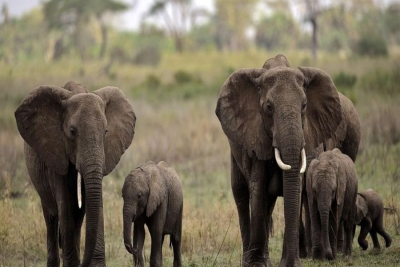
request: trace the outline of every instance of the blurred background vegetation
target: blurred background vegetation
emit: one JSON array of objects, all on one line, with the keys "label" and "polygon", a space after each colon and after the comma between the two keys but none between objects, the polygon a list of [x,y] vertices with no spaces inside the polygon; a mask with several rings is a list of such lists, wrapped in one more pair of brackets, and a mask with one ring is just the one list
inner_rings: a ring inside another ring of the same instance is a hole
[{"label": "blurred background vegetation", "polygon": [[[134,141],[113,172],[104,179],[104,203],[107,262],[109,266],[131,266],[131,257],[125,250],[122,239],[122,206],[121,189],[125,177],[130,170],[148,160],[164,160],[177,170],[184,184],[184,222],[182,251],[185,266],[240,266],[241,242],[235,207],[231,192],[229,174],[230,166],[228,142],[214,113],[216,101],[222,84],[231,73],[240,68],[261,67],[265,60],[279,53],[284,53],[293,67],[304,65],[322,68],[330,74],[338,89],[354,102],[361,118],[363,134],[357,164],[360,190],[375,188],[383,198],[386,209],[385,226],[394,238],[393,246],[378,255],[360,251],[354,242],[354,266],[398,266],[400,250],[400,193],[400,5],[399,1],[349,0],[207,0],[155,0],[149,1],[127,0],[43,0],[0,0],[0,225],[0,266],[43,266],[46,258],[46,232],[39,199],[29,180],[23,154],[23,141],[17,131],[13,113],[29,91],[42,84],[63,85],[70,80],[85,84],[89,92],[109,84],[121,88],[130,100],[138,119]],[[270,241],[271,257],[275,264],[280,259],[283,233],[283,206],[280,198],[274,212],[274,235]],[[15,1],[22,5],[36,1],[36,4],[18,16],[14,15]],[[168,266],[172,261],[172,254],[166,243],[164,254]],[[304,266],[320,266],[322,264],[303,259]],[[349,266],[347,261],[339,259],[336,266]],[[126,14],[132,14],[131,21],[122,21]],[[150,252],[147,239],[146,259]]]}]

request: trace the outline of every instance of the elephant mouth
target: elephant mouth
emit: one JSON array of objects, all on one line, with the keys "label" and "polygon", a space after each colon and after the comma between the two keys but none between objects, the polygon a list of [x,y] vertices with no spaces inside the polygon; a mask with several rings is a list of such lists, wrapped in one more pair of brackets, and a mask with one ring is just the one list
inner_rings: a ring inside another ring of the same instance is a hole
[{"label": "elephant mouth", "polygon": [[[281,158],[279,149],[276,146],[274,149],[275,154],[275,158],[278,165],[283,171],[286,171],[291,169],[291,166],[284,163]],[[301,158],[302,162],[300,172],[300,174],[303,174],[305,172],[306,168],[306,155],[305,150],[306,149],[302,148],[301,153]]]}]

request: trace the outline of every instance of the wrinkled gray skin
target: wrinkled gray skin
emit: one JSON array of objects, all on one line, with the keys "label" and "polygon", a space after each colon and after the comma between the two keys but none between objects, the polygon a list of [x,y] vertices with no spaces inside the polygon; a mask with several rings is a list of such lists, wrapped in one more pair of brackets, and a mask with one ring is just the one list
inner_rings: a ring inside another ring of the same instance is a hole
[{"label": "wrinkled gray skin", "polygon": [[[175,170],[162,161],[156,164],[150,161],[132,171],[126,178],[122,191],[122,195],[124,200],[123,213],[124,244],[128,252],[133,254],[134,265],[144,267],[143,252],[143,246],[145,238],[145,232],[144,225],[146,224],[151,236],[151,243],[150,266],[153,267],[162,266],[162,245],[164,240],[164,236],[169,234],[174,254],[174,261],[173,266],[178,267],[182,266],[181,259],[181,241],[183,204],[182,185],[178,175]],[[134,223],[133,238],[133,246],[131,241],[132,227],[132,222]]]},{"label": "wrinkled gray skin", "polygon": [[337,239],[339,227],[339,223],[343,224],[346,238],[344,251],[345,255],[351,255],[352,240],[354,220],[356,211],[356,200],[358,185],[354,163],[351,158],[346,155],[341,153],[340,149],[335,149],[321,153],[317,159],[312,160],[308,169],[306,187],[311,220],[313,251],[313,258],[323,260],[332,260],[336,258],[337,250]]},{"label": "wrinkled gray skin", "polygon": [[361,226],[360,233],[358,238],[358,242],[361,247],[364,250],[368,249],[368,241],[365,239],[369,232],[374,243],[374,249],[379,250],[381,249],[380,245],[378,240],[377,233],[381,235],[385,239],[386,247],[390,247],[392,239],[388,233],[384,229],[383,224],[384,208],[382,200],[377,193],[377,192],[369,188],[368,190],[357,193],[357,199],[356,203],[357,209],[355,221],[357,225]]},{"label": "wrinkled gray skin", "polygon": [[[122,155],[132,142],[136,118],[131,106],[120,89],[113,87],[105,87],[91,93],[87,92],[84,86],[69,81],[63,88],[53,86],[43,85],[31,91],[18,108],[15,113],[18,129],[25,142],[25,154],[28,171],[33,184],[41,199],[43,213],[47,228],[47,249],[48,253],[47,266],[59,266],[60,260],[58,245],[59,236],[63,255],[63,266],[80,266],[80,241],[82,221],[86,212],[86,240],[83,260],[81,266],[105,266],[104,232],[102,198],[102,178],[113,170]],[[82,177],[82,209],[78,208],[77,193],[77,177],[78,171]]]},{"label": "wrinkled gray skin", "polygon": [[[271,216],[277,197],[283,194],[284,202],[285,231],[282,258],[279,266],[301,266],[299,255],[299,228],[300,200],[302,185],[300,172],[301,160],[301,150],[305,147],[306,154],[310,156],[316,147],[334,137],[337,129],[343,118],[341,102],[342,97],[337,91],[330,77],[322,70],[308,67],[290,68],[288,61],[283,55],[279,55],[266,61],[262,69],[242,69],[234,72],[226,81],[221,90],[217,104],[216,113],[221,123],[222,128],[228,139],[231,150],[231,185],[238,212],[243,248],[242,266],[265,266],[270,263],[268,248],[269,235],[266,229],[270,229]],[[292,166],[290,170],[281,171],[275,161],[274,148],[278,148],[284,163]],[[345,132],[340,137],[347,136]]]}]

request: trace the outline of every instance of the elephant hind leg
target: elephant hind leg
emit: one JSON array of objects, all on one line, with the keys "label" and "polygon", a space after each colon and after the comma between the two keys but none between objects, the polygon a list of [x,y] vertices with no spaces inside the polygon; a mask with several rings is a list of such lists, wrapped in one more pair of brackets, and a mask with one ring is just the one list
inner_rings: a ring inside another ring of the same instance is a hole
[{"label": "elephant hind leg", "polygon": [[374,227],[370,230],[369,234],[370,233],[373,243],[374,247],[374,250],[379,250],[381,249],[377,235],[377,232],[375,228]]},{"label": "elephant hind leg", "polygon": [[377,232],[385,239],[385,243],[386,247],[390,247],[391,243],[392,243],[392,239],[388,233],[384,230],[383,225],[383,214],[380,214],[375,223]]},{"label": "elephant hind leg", "polygon": [[60,262],[59,253],[58,242],[58,216],[55,216],[51,215],[45,207],[43,207],[43,213],[46,224],[47,230],[47,251],[48,257],[47,262],[47,266],[59,266]]},{"label": "elephant hind leg", "polygon": [[180,234],[173,234],[169,237],[171,238],[171,242],[173,249],[174,256],[173,267],[180,267],[182,266],[181,255],[181,239]]}]

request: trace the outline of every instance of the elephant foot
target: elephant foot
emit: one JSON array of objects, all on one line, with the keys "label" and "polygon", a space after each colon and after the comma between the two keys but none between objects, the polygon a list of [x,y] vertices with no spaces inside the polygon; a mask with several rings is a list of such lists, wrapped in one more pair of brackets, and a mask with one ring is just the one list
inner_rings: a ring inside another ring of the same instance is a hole
[{"label": "elephant foot", "polygon": [[294,264],[291,264],[289,265],[286,259],[282,258],[280,263],[279,266],[280,267],[302,267],[301,262],[299,258],[295,259],[294,260]]},{"label": "elephant foot", "polygon": [[392,241],[393,240],[389,237],[385,239],[386,247],[387,248],[391,246]]},{"label": "elephant foot", "polygon": [[307,258],[308,255],[307,250],[305,247],[300,247],[299,250],[299,254],[300,258]]},{"label": "elephant foot", "polygon": [[363,250],[367,250],[368,248],[368,242],[365,240],[358,240],[358,242],[360,246]]}]

